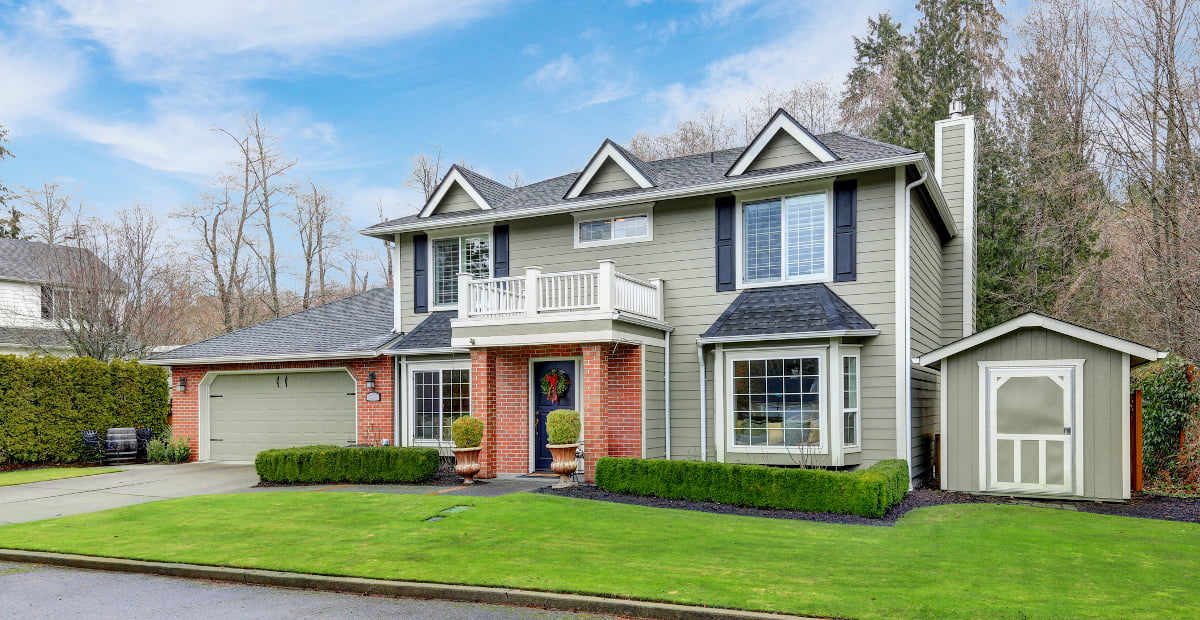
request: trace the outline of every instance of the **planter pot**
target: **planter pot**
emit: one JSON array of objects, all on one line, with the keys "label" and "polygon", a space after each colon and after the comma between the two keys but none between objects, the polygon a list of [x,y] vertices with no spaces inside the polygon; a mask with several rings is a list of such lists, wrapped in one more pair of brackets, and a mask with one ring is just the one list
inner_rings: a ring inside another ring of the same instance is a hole
[{"label": "planter pot", "polygon": [[455,465],[454,469],[455,473],[464,478],[464,484],[473,484],[473,477],[478,474],[482,467],[479,458],[482,447],[475,447],[473,448],[457,448],[451,449],[455,457]]},{"label": "planter pot", "polygon": [[560,482],[556,487],[570,486],[574,484],[569,477],[577,469],[577,463],[576,452],[579,445],[577,442],[572,444],[547,444],[547,448],[551,451],[552,459],[551,468],[552,472],[560,476]]}]

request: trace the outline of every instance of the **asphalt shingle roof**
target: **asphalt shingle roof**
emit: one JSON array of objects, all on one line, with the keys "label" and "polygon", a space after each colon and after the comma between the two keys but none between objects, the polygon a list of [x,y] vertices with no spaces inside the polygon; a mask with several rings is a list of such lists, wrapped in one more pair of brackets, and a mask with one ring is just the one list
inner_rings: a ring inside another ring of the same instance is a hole
[{"label": "asphalt shingle roof", "polygon": [[387,287],[374,289],[349,297],[152,356],[147,361],[168,363],[174,360],[191,360],[347,353],[378,350],[397,336],[393,332],[393,288]]},{"label": "asphalt shingle roof", "polygon": [[[631,160],[657,185],[649,189],[631,188],[606,192],[606,196],[628,195],[633,199],[640,193],[669,189],[678,189],[727,181],[726,173],[746,147],[738,147],[714,152],[646,162],[631,156]],[[832,132],[816,136],[840,159],[827,163],[818,161],[775,168],[747,172],[737,178],[747,178],[805,169],[815,169],[837,164],[869,161],[916,153],[909,149],[839,132]],[[566,193],[580,173],[573,172],[568,174],[512,189],[478,175],[469,177],[474,184],[477,178],[504,189],[507,193],[502,199],[492,202],[493,212],[500,213],[570,203],[588,198],[565,199]],[[419,221],[433,222],[446,221],[479,213],[471,210],[436,214],[423,218],[413,215],[376,224],[365,231]],[[483,185],[477,185],[482,194]]]},{"label": "asphalt shingle roof", "polygon": [[752,336],[849,330],[870,330],[876,327],[822,283],[746,289],[740,294],[701,337],[708,338],[739,336]]},{"label": "asphalt shingle roof", "polygon": [[500,203],[510,196],[515,191],[511,188],[475,172],[465,167],[455,165],[467,180],[468,180],[490,205],[494,206]]},{"label": "asphalt shingle roof", "polygon": [[[60,281],[64,275],[52,277],[50,272],[58,266],[87,265],[86,271],[90,274],[100,272],[92,270],[107,269],[92,253],[85,249],[63,246],[57,246],[39,242],[10,239],[0,239],[0,280],[40,283]],[[91,266],[87,264],[94,261]]]},{"label": "asphalt shingle roof", "polygon": [[457,311],[433,312],[389,349],[395,351],[399,350],[438,349],[451,347],[451,319],[457,318]]},{"label": "asphalt shingle roof", "polygon": [[51,348],[68,346],[69,344],[62,332],[52,329],[9,327],[0,327],[0,344]]}]

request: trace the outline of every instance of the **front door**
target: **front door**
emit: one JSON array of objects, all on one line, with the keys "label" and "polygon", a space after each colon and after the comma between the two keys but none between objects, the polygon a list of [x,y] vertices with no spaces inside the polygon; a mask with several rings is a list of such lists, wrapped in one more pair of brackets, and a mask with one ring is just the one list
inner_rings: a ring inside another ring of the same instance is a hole
[{"label": "front door", "polygon": [[988,490],[1069,493],[1074,487],[1075,420],[1076,416],[1075,381],[1079,380],[1073,366],[1054,367],[988,368],[986,375],[987,387],[988,441]]},{"label": "front door", "polygon": [[535,441],[534,456],[535,471],[549,471],[552,460],[552,455],[547,447],[548,437],[546,426],[546,417],[549,412],[560,409],[575,409],[576,379],[575,362],[571,360],[555,360],[551,361],[535,362],[533,366],[534,417]]}]

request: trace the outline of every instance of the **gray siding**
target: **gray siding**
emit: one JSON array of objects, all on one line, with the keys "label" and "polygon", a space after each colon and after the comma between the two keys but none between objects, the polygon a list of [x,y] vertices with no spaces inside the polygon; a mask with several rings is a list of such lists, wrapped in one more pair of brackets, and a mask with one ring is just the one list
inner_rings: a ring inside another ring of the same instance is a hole
[{"label": "gray siding", "polygon": [[611,159],[607,159],[600,167],[592,178],[582,191],[582,195],[638,187],[638,185],[629,174]]},{"label": "gray siding", "polygon": [[643,372],[644,388],[644,434],[643,457],[648,458],[663,458],[665,454],[665,405],[664,348],[655,346],[644,346],[644,368]]},{"label": "gray siding", "polygon": [[946,243],[943,249],[941,305],[942,303],[943,345],[974,332],[974,319],[964,326],[963,317],[964,291],[964,277],[974,278],[974,256],[964,258],[964,236],[970,232],[965,230],[964,194],[965,164],[965,126],[953,125],[944,128],[942,136],[942,152],[937,154],[942,166],[941,187],[956,225],[960,230],[960,234]]},{"label": "gray siding", "polygon": [[434,209],[434,213],[443,213],[476,210],[481,208],[474,200],[458,183],[454,183],[444,196],[438,206]]},{"label": "gray siding", "polygon": [[751,171],[819,161],[818,158],[809,151],[787,132],[779,131],[767,144],[746,170]]},{"label": "gray siding", "polygon": [[1122,390],[1122,353],[1042,329],[1021,329],[947,359],[942,362],[943,386],[946,391],[946,422],[942,442],[946,457],[942,488],[963,491],[980,492],[980,408],[979,361],[1000,361],[1084,359],[1083,373],[1082,438],[1076,438],[1083,451],[1083,497],[1103,499],[1122,499],[1124,491],[1123,467],[1128,458],[1122,449],[1122,433],[1127,421],[1127,395]]},{"label": "gray siding", "polygon": [[[943,333],[941,296],[942,282],[942,246],[933,222],[928,218],[928,210],[915,203],[910,211],[910,264],[911,268],[910,305],[910,318],[912,346],[907,358],[920,356],[941,346]],[[911,383],[911,412],[912,478],[918,480],[925,478],[932,465],[931,457],[933,434],[937,432],[939,405],[937,375],[913,364]]]}]

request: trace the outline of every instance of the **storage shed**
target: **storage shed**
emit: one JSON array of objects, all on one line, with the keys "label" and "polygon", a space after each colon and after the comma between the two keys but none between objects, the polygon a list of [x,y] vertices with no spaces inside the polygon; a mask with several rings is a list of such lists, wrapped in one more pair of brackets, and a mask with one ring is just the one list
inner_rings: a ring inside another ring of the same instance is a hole
[{"label": "storage shed", "polygon": [[969,492],[1117,501],[1130,498],[1131,472],[1130,368],[1166,355],[1148,347],[1045,316],[1029,313],[936,350],[918,359],[920,364],[940,370],[941,449],[939,468],[943,489]]}]

